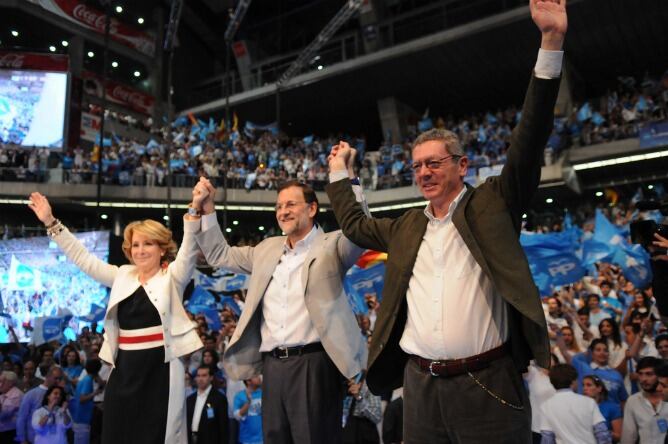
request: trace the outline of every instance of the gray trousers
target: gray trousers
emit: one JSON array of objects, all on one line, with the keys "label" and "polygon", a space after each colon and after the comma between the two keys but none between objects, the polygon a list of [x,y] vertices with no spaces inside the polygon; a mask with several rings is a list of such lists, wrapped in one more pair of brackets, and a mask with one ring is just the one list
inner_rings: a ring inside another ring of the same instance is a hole
[{"label": "gray trousers", "polygon": [[531,443],[531,410],[528,398],[521,376],[515,368],[510,357],[503,357],[492,362],[487,368],[471,373],[476,379],[494,394],[509,403],[522,408],[521,410],[505,405],[481,387],[467,374],[450,377],[434,377],[420,369],[416,363],[409,359],[404,370],[404,444],[474,444]]},{"label": "gray trousers", "polygon": [[273,444],[338,444],[342,442],[342,411],[344,388],[342,376],[325,351],[318,351],[281,360],[268,355],[263,358],[262,417],[264,443]]}]

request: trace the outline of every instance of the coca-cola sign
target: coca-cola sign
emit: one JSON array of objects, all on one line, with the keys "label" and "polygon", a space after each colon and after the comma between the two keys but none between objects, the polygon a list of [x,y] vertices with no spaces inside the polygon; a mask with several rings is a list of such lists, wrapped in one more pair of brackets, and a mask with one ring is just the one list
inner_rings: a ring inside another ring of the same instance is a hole
[{"label": "coca-cola sign", "polygon": [[[135,111],[150,115],[152,114],[155,102],[154,97],[128,86],[113,81],[107,80],[106,91],[106,96],[107,100]],[[87,71],[83,73],[84,85],[84,90],[87,94],[102,97],[102,80],[95,74]]]},{"label": "coca-cola sign", "polygon": [[59,55],[36,53],[18,52],[0,51],[0,69],[25,70],[32,70],[51,71],[64,72],[68,71],[69,65],[69,58],[65,55]]},{"label": "coca-cola sign", "polygon": [[[100,34],[105,34],[106,17],[103,12],[81,3],[77,0],[28,0],[51,12],[96,32]],[[155,52],[155,40],[154,36],[129,26],[112,17],[110,21],[110,37],[115,40],[152,57]]]}]

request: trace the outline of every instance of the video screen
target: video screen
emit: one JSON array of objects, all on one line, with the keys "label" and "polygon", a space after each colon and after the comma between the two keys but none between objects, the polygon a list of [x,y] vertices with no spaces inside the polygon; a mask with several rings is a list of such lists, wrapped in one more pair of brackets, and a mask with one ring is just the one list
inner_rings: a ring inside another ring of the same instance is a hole
[{"label": "video screen", "polygon": [[[65,255],[49,237],[34,237],[0,241],[0,342],[14,342],[8,327],[12,327],[20,342],[29,342],[38,317],[73,316],[68,319],[68,325],[72,332],[79,332],[81,327],[91,324],[91,312],[107,305],[109,290],[86,275],[67,259]],[[109,233],[104,231],[94,231],[74,234],[87,250],[103,261],[107,262],[109,253]]]},{"label": "video screen", "polygon": [[67,73],[36,71],[0,70],[0,143],[11,143],[26,147],[37,147],[62,148],[63,143],[67,90]]}]

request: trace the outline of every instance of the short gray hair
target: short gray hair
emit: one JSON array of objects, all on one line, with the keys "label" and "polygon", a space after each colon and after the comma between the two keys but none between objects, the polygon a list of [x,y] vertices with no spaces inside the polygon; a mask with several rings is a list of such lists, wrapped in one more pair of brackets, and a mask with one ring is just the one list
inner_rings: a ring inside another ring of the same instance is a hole
[{"label": "short gray hair", "polygon": [[460,138],[453,132],[445,129],[438,128],[434,128],[420,134],[415,140],[412,145],[412,149],[419,145],[429,141],[443,141],[446,151],[450,154],[456,156],[465,156],[466,154],[461,146]]},{"label": "short gray hair", "polygon": [[9,382],[14,386],[15,386],[18,380],[18,378],[15,372],[11,371],[3,371],[0,373],[0,377],[4,378],[4,380]]}]

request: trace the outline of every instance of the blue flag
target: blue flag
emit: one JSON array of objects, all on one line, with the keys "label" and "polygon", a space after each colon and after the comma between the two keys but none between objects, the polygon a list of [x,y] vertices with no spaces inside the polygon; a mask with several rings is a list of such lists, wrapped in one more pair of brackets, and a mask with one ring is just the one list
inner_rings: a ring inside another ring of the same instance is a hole
[{"label": "blue flag", "polygon": [[191,313],[195,314],[203,314],[206,320],[208,326],[211,330],[215,331],[219,331],[222,326],[219,315],[218,311],[214,308],[206,306],[198,305],[189,305],[188,309]]},{"label": "blue flag", "polygon": [[191,306],[216,307],[216,300],[215,296],[200,286],[198,284],[194,289],[192,294],[188,301],[189,309]]},{"label": "blue flag", "polygon": [[354,266],[347,272],[344,281],[344,287],[353,311],[357,314],[362,313],[367,313],[368,309],[365,299],[365,295],[375,295],[378,301],[381,302],[384,281],[385,267],[384,263],[380,263],[369,268],[364,269]]}]

